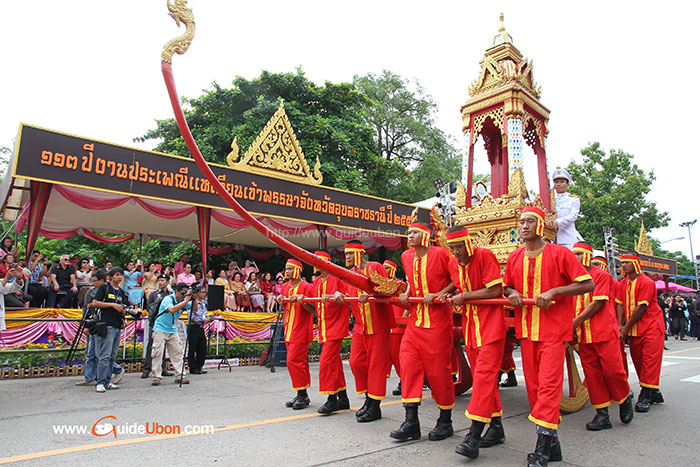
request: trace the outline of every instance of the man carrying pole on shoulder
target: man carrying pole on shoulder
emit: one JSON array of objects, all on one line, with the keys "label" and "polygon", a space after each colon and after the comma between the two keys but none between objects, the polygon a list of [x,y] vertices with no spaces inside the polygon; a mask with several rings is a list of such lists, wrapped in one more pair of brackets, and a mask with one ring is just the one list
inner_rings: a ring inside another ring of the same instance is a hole
[{"label": "man carrying pole on shoulder", "polygon": [[451,372],[451,358],[453,346],[452,326],[453,322],[452,307],[445,303],[446,295],[454,289],[448,270],[450,256],[446,249],[430,245],[431,229],[422,223],[413,223],[408,228],[407,235],[410,249],[404,252],[401,257],[408,285],[407,291],[399,296],[400,302],[409,305],[408,296],[423,297],[423,303],[411,304],[409,320],[401,345],[400,358],[402,385],[402,399],[406,413],[405,419],[400,428],[390,433],[391,438],[402,441],[421,438],[418,408],[422,400],[423,380],[427,379],[440,413],[436,426],[429,434],[429,440],[435,441],[445,439],[453,435],[451,415],[455,400],[454,385]]},{"label": "man carrying pole on shoulder", "polygon": [[[352,303],[351,308],[356,321],[353,330],[351,345],[350,365],[355,379],[357,394],[367,394],[364,404],[356,413],[357,421],[363,423],[381,419],[380,405],[386,394],[386,372],[389,362],[389,332],[395,325],[392,307],[385,303],[367,303],[368,293],[347,284],[345,292],[335,292],[334,299],[337,303],[344,303],[343,296],[359,297],[359,303]],[[344,247],[346,266],[355,272],[369,277],[370,270],[384,277],[388,276],[385,270],[379,262],[366,262],[364,245],[359,240],[353,240],[346,243]]]},{"label": "man carrying pole on shoulder", "polygon": [[[349,315],[348,305],[339,304],[329,299],[337,292],[343,292],[346,286],[344,282],[324,271],[320,271],[320,275],[314,279],[312,286],[313,290],[313,296],[324,299],[316,305],[318,324],[318,341],[322,345],[319,366],[319,393],[329,396],[327,401],[318,409],[318,413],[328,415],[339,410],[349,409],[350,404],[347,394],[342,360],[340,355],[343,339],[348,335]],[[332,257],[326,251],[315,251],[315,255],[330,262]]]},{"label": "man carrying pole on shoulder", "polygon": [[[595,290],[593,280],[571,251],[564,246],[548,243],[543,239],[545,212],[535,206],[528,206],[522,209],[519,225],[524,246],[514,251],[508,258],[504,275],[504,293],[515,310],[516,337],[520,338],[523,369],[531,412],[529,419],[537,425],[536,430],[538,437],[535,451],[528,456],[528,467],[545,467],[549,461],[561,460],[561,448],[556,435],[560,418],[559,406],[562,394],[566,342],[571,341],[571,326],[574,316],[574,301],[571,297]],[[523,305],[523,298],[535,298],[535,305]]]},{"label": "man carrying pole on shoulder", "polygon": [[[451,299],[450,304],[461,308],[466,352],[470,362],[473,381],[471,398],[465,414],[472,422],[470,430],[462,443],[457,446],[456,453],[472,458],[478,457],[480,447],[488,447],[505,442],[505,434],[501,420],[502,412],[497,377],[501,362],[505,342],[506,328],[503,306],[464,304],[464,300],[498,298],[502,296],[502,278],[499,264],[494,253],[487,249],[474,247],[470,238],[468,230],[462,226],[454,226],[446,234],[448,246],[453,256],[449,263],[449,270],[452,281],[458,289]],[[487,422],[490,426],[483,439],[481,435]]]},{"label": "man carrying pole on shoulder", "polygon": [[[293,388],[297,393],[293,399],[286,402],[286,406],[295,410],[305,409],[311,403],[306,389],[310,386],[310,374],[308,362],[308,352],[309,344],[313,339],[313,317],[314,305],[302,303],[300,298],[312,296],[313,292],[311,285],[307,282],[301,279],[302,263],[294,259],[289,259],[286,263],[284,271],[285,277],[288,281],[284,283],[280,294],[277,298],[278,303],[284,307],[284,335],[287,353],[287,366]],[[283,298],[289,298],[288,302],[283,302]]]},{"label": "man carrying pole on shoulder", "polygon": [[634,255],[623,255],[619,258],[626,276],[620,284],[624,291],[624,309],[626,322],[621,329],[621,336],[623,340],[628,337],[631,357],[637,373],[641,390],[635,408],[635,412],[649,412],[651,404],[665,402],[659,389],[660,373],[664,344],[665,326],[663,313],[656,300],[656,289],[654,281],[641,272],[640,258]]},{"label": "man carrying pole on shoulder", "polygon": [[572,250],[581,263],[589,272],[595,284],[595,291],[576,297],[576,308],[573,323],[574,338],[578,341],[579,353],[592,406],[596,409],[595,418],[585,426],[589,431],[597,431],[612,428],[607,408],[613,403],[620,405],[620,419],[625,425],[633,420],[633,393],[631,393],[621,355],[618,350],[620,336],[614,302],[616,291],[615,282],[611,275],[599,267],[593,267],[591,263],[593,250],[591,246],[585,243],[575,243]]}]

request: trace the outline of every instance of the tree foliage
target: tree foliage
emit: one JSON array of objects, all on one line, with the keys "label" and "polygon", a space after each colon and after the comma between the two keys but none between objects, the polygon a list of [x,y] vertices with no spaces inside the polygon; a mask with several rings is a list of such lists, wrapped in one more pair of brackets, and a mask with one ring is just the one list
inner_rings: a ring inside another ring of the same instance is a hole
[{"label": "tree foliage", "polygon": [[603,248],[603,228],[607,226],[614,227],[620,248],[634,250],[635,240],[639,234],[642,220],[648,230],[668,225],[669,214],[658,210],[656,203],[646,199],[655,178],[653,170],[647,173],[634,162],[634,156],[621,150],[611,150],[607,155],[597,142],[582,149],[583,163],[571,162],[567,168],[574,180],[569,191],[581,198],[581,216],[576,223],[576,227],[586,241],[598,248]]}]

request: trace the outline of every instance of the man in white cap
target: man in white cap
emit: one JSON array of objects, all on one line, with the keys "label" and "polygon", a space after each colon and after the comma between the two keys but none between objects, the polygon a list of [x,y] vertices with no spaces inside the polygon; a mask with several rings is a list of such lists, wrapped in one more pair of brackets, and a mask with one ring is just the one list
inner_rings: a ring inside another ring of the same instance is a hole
[{"label": "man in white cap", "polygon": [[557,212],[557,218],[554,226],[557,233],[556,243],[572,249],[574,243],[583,240],[582,236],[578,233],[575,227],[575,222],[578,217],[580,209],[580,201],[578,197],[571,195],[567,192],[569,186],[571,182],[571,177],[567,170],[562,168],[557,168],[552,175],[553,187],[555,191],[555,208]]}]

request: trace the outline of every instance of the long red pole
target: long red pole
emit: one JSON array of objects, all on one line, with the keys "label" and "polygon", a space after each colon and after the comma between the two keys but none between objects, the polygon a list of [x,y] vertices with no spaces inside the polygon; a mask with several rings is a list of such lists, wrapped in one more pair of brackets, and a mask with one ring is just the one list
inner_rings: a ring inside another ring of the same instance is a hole
[{"label": "long red pole", "polygon": [[[483,299],[465,300],[464,304],[481,305],[510,306],[510,301],[505,298],[495,298],[491,299]],[[368,302],[383,303],[391,303],[400,304],[399,297],[368,297]],[[299,300],[304,303],[317,303],[322,301],[322,297],[304,297]],[[409,303],[423,303],[423,297],[409,297],[408,299]],[[359,297],[343,297],[343,301],[350,303],[359,302]],[[525,298],[522,303],[526,306],[535,305],[535,299],[529,299]],[[283,302],[289,302],[289,298],[284,298]],[[440,301],[434,301],[434,303],[445,303]]]},{"label": "long red pole", "polygon": [[178,126],[190,153],[199,168],[220,196],[238,215],[249,223],[254,228],[281,248],[306,263],[343,280],[356,287],[369,292],[373,289],[371,282],[364,276],[353,272],[318,257],[283,238],[268,228],[247,212],[245,208],[238,203],[225,188],[217,178],[203,157],[192,135],[181,107],[176,89],[172,68],[172,64],[166,61],[161,61],[161,67],[165,82]]}]

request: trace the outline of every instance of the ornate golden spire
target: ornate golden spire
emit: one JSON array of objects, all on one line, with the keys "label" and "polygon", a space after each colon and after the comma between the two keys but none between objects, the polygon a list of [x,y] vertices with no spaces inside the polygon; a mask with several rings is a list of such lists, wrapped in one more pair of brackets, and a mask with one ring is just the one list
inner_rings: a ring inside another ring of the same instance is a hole
[{"label": "ornate golden spire", "polygon": [[643,220],[641,228],[639,239],[635,245],[635,251],[642,254],[647,255],[653,256],[653,250],[648,240]]},{"label": "ornate golden spire", "polygon": [[500,26],[499,24],[498,34],[494,37],[493,44],[494,46],[505,43],[509,43],[512,44],[512,37],[505,31],[504,20],[504,14],[500,12],[499,18]]}]

